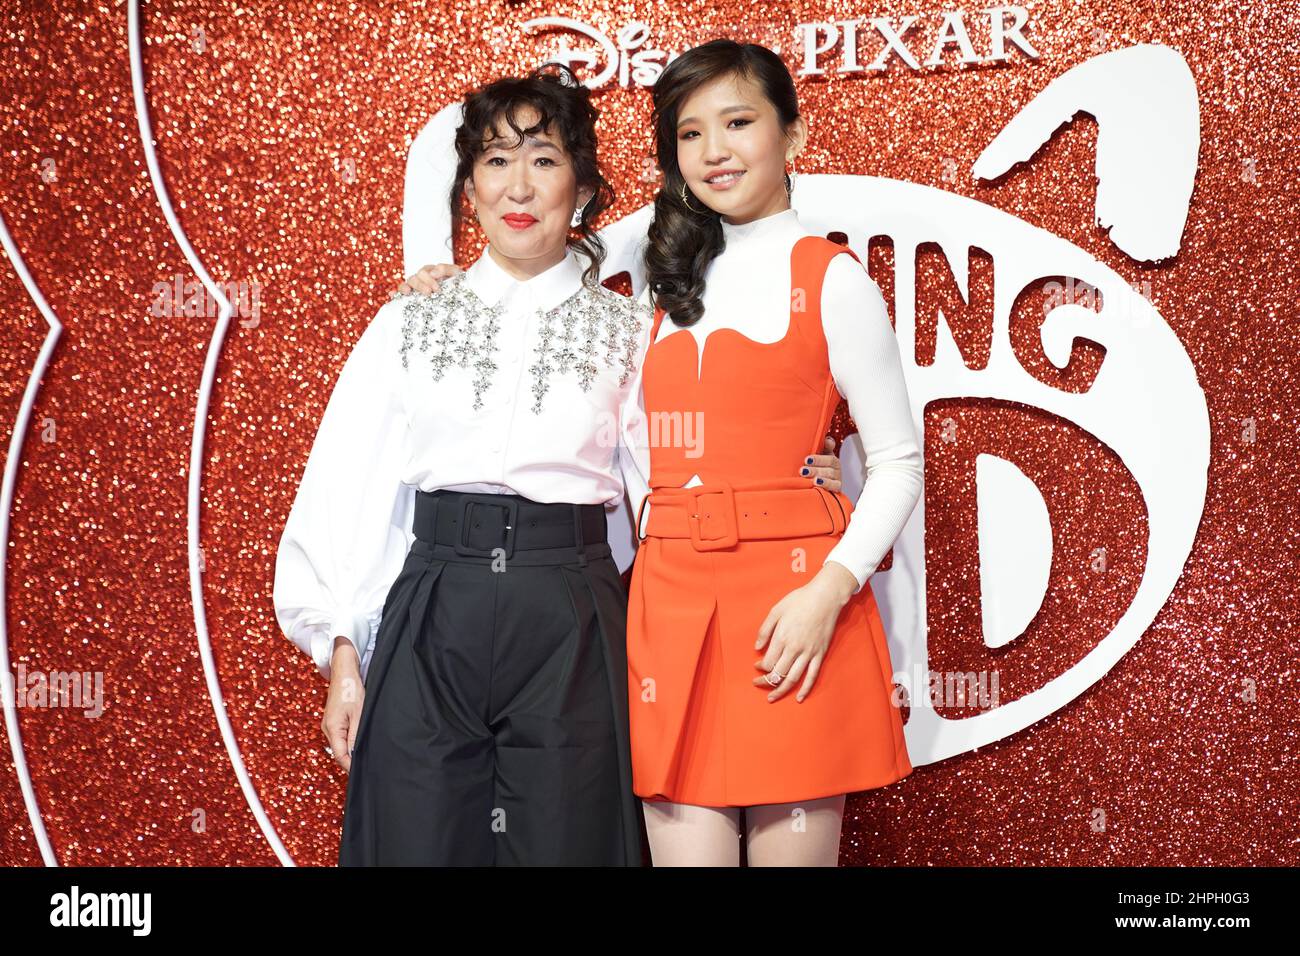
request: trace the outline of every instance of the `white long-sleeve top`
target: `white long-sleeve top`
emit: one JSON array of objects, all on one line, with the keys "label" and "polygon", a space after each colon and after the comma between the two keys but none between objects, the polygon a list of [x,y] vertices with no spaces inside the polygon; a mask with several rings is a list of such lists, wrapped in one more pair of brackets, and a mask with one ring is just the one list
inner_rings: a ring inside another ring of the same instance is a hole
[{"label": "white long-sleeve top", "polygon": [[582,285],[583,265],[571,249],[559,264],[523,282],[508,274],[486,248],[473,265],[431,295],[403,295],[382,306],[349,355],[326,405],[276,556],[273,600],[280,629],[328,676],[335,637],[351,639],[366,673],[386,598],[412,543],[416,489],[515,494],[540,502],[618,503],[624,492],[617,451],[623,412],[648,341],[652,318],[650,310],[610,290]]},{"label": "white long-sleeve top", "polygon": [[[839,562],[856,577],[859,592],[902,530],[920,496],[923,479],[922,458],[912,419],[898,344],[881,291],[859,262],[845,254],[830,260],[821,295],[821,316],[832,376],[857,425],[865,453],[867,476],[844,534],[825,560]],[[804,227],[793,207],[751,222],[739,225],[721,221],[727,246],[705,271],[704,313],[696,324],[681,329],[665,316],[655,341],[673,334],[695,335],[701,361],[707,336],[718,329],[732,328],[758,343],[776,343],[786,335],[790,317],[790,254],[795,241],[812,233]],[[639,370],[624,418],[624,474],[635,516],[648,492],[649,461],[648,430]],[[686,486],[701,484],[698,474]],[[653,506],[647,505],[642,527]]]}]

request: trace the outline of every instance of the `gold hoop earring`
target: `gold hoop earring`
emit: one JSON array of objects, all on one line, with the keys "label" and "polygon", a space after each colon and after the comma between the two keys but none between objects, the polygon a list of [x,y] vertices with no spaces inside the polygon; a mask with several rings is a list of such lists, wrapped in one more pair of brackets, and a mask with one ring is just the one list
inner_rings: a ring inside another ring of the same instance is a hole
[{"label": "gold hoop earring", "polygon": [[683,204],[690,211],[698,214],[702,214],[704,210],[698,210],[691,206],[687,196],[687,189],[686,184],[683,180],[680,190],[680,197]]}]

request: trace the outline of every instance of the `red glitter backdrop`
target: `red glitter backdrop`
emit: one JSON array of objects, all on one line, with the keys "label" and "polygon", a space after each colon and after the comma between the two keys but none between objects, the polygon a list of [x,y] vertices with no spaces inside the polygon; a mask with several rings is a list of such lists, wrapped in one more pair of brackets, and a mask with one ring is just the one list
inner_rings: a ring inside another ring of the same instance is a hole
[{"label": "red glitter backdrop", "polygon": [[[103,672],[103,715],[55,707],[18,709],[24,757],[50,843],[59,864],[334,864],[346,777],[323,751],[320,720],[326,685],[275,625],[270,598],[275,547],[329,391],[347,353],[402,272],[401,217],[406,149],[432,113],[473,86],[542,60],[555,41],[519,32],[530,17],[569,15],[613,36],[632,19],[647,22],[656,47],[677,51],[721,34],[780,48],[795,69],[791,28],[798,22],[921,15],[919,48],[929,51],[943,4],[836,1],[755,6],[748,2],[578,3],[227,2],[147,2],[140,11],[147,98],[163,177],[186,235],[214,278],[256,285],[261,316],[231,323],[219,355],[201,460],[202,601],[224,710],[265,819],[260,824],[220,732],[196,632],[187,558],[187,487],[196,397],[216,319],[154,315],[154,284],[193,279],[149,182],[133,97],[126,3],[21,2],[0,14],[3,217],[32,278],[63,325],[17,451],[5,570],[10,670]],[[1150,281],[1150,299],[1187,349],[1209,403],[1212,447],[1205,515],[1179,584],[1144,637],[1096,686],[1051,716],[994,744],[924,767],[894,787],[849,798],[841,862],[856,864],[1296,864],[1299,860],[1295,646],[1285,638],[1296,616],[1295,334],[1283,321],[1297,280],[1294,97],[1300,37],[1294,3],[1049,1],[1031,4],[1028,34],[1040,58],[911,70],[896,60],[885,71],[797,79],[812,136],[798,169],[900,178],[978,199],[1070,240],[1131,282]],[[1076,447],[1047,419],[1033,428],[995,401],[954,402],[926,414],[927,501],[943,497],[927,528],[931,666],[967,667],[980,653],[977,574],[967,573],[976,520],[970,460],[932,453],[940,418],[956,419],[976,444],[1096,476],[1113,573],[1104,589],[1083,579],[1089,550],[1060,528],[1048,595],[1057,612],[1002,663],[1019,694],[1075,664],[1129,601],[1144,560],[1143,503],[1107,456]],[[1087,57],[1142,42],[1177,48],[1194,74],[1201,107],[1200,167],[1179,255],[1154,267],[1128,259],[1093,222],[1097,123],[1081,113],[1024,167],[989,185],[958,175],[1028,99]],[[613,220],[650,201],[647,89],[610,83],[598,94],[604,162],[620,196]],[[3,413],[7,443],[48,328],[11,262],[0,268],[4,302]],[[0,860],[13,866],[42,863],[11,746],[0,746]]]}]

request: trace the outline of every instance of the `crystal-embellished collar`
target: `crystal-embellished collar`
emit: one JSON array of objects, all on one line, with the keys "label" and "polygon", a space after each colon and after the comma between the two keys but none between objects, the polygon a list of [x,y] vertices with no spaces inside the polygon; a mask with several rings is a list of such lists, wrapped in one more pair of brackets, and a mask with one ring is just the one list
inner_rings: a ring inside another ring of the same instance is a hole
[{"label": "crystal-embellished collar", "polygon": [[[625,386],[639,363],[641,331],[650,320],[649,308],[602,287],[581,286],[553,307],[536,310],[534,358],[527,370],[532,379],[533,413],[540,415],[553,373],[575,378],[582,392],[589,392],[602,369],[618,370],[618,388]],[[505,304],[488,305],[469,289],[466,273],[459,273],[442,282],[438,291],[431,294],[407,293],[403,310],[401,357],[403,369],[409,369],[412,349],[427,355],[427,364],[436,383],[453,366],[473,371],[473,411],[484,407],[483,395],[491,386],[498,366],[494,358]]]}]

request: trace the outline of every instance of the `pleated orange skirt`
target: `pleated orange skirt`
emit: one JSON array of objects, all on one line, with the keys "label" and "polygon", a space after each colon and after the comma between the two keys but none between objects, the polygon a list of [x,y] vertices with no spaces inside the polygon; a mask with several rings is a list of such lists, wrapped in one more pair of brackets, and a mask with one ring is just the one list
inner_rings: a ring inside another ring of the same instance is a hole
[{"label": "pleated orange skirt", "polygon": [[767,701],[771,686],[751,683],[762,673],[755,665],[766,653],[755,648],[760,626],[774,603],[815,576],[839,535],[743,541],[726,550],[698,551],[689,539],[648,537],[641,542],[633,571],[630,595],[627,658],[634,793],[644,799],[720,807],[787,803],[883,787],[911,773],[900,712],[893,695],[892,668],[884,630],[870,582],[846,604],[812,690],[802,702],[797,700],[798,686],[773,703]]}]

